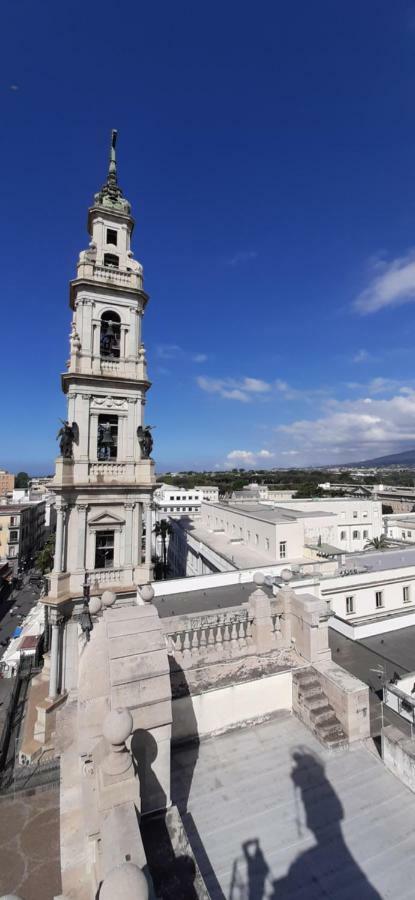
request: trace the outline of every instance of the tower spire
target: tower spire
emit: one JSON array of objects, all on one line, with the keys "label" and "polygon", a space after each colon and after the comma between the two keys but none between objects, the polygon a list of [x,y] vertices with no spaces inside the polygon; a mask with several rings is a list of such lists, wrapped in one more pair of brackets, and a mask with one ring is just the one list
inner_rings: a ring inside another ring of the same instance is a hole
[{"label": "tower spire", "polygon": [[106,181],[99,192],[95,196],[95,205],[100,205],[108,207],[112,207],[128,214],[130,213],[130,205],[126,199],[124,199],[122,190],[118,183],[117,175],[116,152],[116,144],[118,132],[117,129],[112,129],[111,133],[110,152],[108,172]]}]

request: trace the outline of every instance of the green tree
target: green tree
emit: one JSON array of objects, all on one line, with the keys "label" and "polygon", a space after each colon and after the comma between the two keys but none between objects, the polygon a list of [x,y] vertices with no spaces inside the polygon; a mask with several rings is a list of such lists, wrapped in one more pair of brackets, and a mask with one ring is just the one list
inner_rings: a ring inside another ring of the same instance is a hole
[{"label": "green tree", "polygon": [[384,550],[390,547],[390,542],[386,536],[382,534],[380,537],[375,537],[373,538],[365,544],[364,549],[372,549],[378,551]]},{"label": "green tree", "polygon": [[28,473],[22,471],[17,474],[15,478],[15,489],[27,489],[29,482],[29,477]]},{"label": "green tree", "polygon": [[171,525],[167,520],[164,519],[155,523],[154,532],[156,536],[161,538],[162,548],[162,566],[163,578],[166,579],[168,570],[167,557],[167,537],[173,533],[173,529]]},{"label": "green tree", "polygon": [[46,543],[36,556],[35,564],[37,569],[44,575],[52,570],[54,561],[55,539],[53,535]]}]

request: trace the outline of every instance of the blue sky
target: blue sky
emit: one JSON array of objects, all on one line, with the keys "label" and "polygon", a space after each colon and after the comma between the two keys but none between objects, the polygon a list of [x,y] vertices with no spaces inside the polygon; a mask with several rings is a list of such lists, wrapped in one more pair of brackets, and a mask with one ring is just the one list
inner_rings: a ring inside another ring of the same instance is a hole
[{"label": "blue sky", "polygon": [[34,472],[52,471],[60,416],[66,414],[59,376],[67,360],[69,327],[68,282],[74,275],[78,252],[87,246],[86,211],[105,176],[110,128],[118,128],[119,179],[136,217],[134,255],[144,264],[145,286],[152,297],[143,324],[153,384],[147,408],[148,420],[155,425],[155,455],[159,469],[267,466],[354,460],[415,446],[415,379],[413,357],[415,325],[415,4],[382,0],[342,4],[327,0],[293,2],[136,2],[7,2],[3,6],[1,167],[3,195],[1,234],[3,398],[0,439],[0,465]]}]

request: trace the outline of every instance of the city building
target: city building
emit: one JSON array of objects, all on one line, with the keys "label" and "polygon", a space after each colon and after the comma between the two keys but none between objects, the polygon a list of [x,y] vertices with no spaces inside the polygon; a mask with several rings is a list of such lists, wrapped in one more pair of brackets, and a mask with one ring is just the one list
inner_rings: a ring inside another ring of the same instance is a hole
[{"label": "city building", "polygon": [[203,501],[208,501],[217,502],[219,499],[219,488],[211,485],[202,485],[200,486],[195,486],[195,490],[201,493]]},{"label": "city building", "polygon": [[407,514],[387,515],[383,515],[384,533],[387,538],[391,540],[408,543],[415,542],[415,513],[405,513]]},{"label": "city building", "polygon": [[15,575],[20,567],[25,568],[43,546],[45,538],[45,510],[46,506],[44,501],[39,501],[35,503],[19,503],[4,505],[0,505],[0,560],[7,559]]},{"label": "city building", "polygon": [[[383,531],[382,510],[382,501],[369,498],[364,500],[361,496],[354,498],[338,498],[296,499],[288,500],[277,506],[287,515],[291,514],[300,516],[304,524],[304,543],[315,543],[320,537],[323,542],[334,544],[343,552],[356,552],[364,550],[368,542],[381,535]],[[323,524],[323,517],[319,524],[319,518],[324,513],[331,517]]]},{"label": "city building", "polygon": [[155,518],[157,521],[170,516],[174,518],[180,517],[186,514],[195,515],[199,516],[203,497],[201,489],[187,489],[168,484],[163,483],[158,485],[154,493]]},{"label": "city building", "polygon": [[[81,595],[86,571],[92,591],[105,585],[119,591],[149,581],[152,569],[151,553],[152,501],[155,481],[151,434],[144,424],[146,393],[150,386],[141,331],[142,317],[149,297],[143,290],[143,268],[133,257],[131,242],[134,225],[130,206],[118,185],[115,151],[116,132],[113,132],[108,176],[88,212],[89,248],[80,253],[76,277],[70,284],[70,305],[72,317],[68,371],[61,376],[68,407],[67,422],[61,430],[61,455],[57,460],[53,488],[56,495],[57,516],[55,562],[50,581],[48,601],[52,603]],[[143,555],[143,535],[146,531],[147,539]]]},{"label": "city building", "polygon": [[262,566],[285,560],[297,563],[309,557],[334,556],[363,550],[370,541],[382,533],[381,502],[327,498],[327,500],[291,500],[278,505],[267,501],[238,501],[201,503],[201,516],[195,519],[186,516],[175,523],[169,545],[169,565],[172,576],[192,575],[235,568],[246,568],[252,565]]},{"label": "city building", "polygon": [[15,480],[15,476],[5,470],[0,469],[0,496],[5,495],[12,492],[14,488]]}]

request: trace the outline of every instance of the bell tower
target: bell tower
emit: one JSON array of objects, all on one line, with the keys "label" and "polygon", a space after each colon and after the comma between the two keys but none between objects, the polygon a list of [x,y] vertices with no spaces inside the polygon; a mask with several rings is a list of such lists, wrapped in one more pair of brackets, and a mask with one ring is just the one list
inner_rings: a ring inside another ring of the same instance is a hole
[{"label": "bell tower", "polygon": [[145,351],[142,341],[142,319],[149,297],[144,291],[142,266],[132,257],[131,240],[134,227],[130,204],[124,197],[117,178],[116,151],[117,131],[112,131],[109,166],[106,180],[88,212],[89,248],[80,253],[76,277],[70,284],[70,306],[73,312],[70,337],[70,356],[61,383],[67,399],[67,419],[59,433],[61,455],[57,458],[54,488],[57,495],[57,522],[54,570],[50,578],[49,600],[71,599],[81,595],[86,572],[91,588],[128,592],[151,579],[151,504],[155,481],[151,431],[144,423],[146,393],[149,388]]}]

